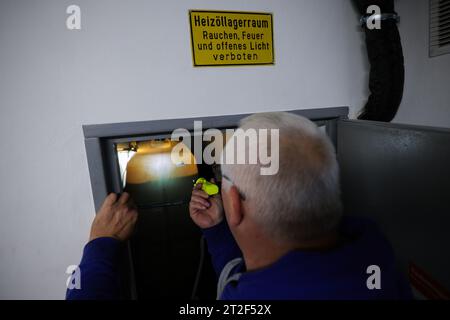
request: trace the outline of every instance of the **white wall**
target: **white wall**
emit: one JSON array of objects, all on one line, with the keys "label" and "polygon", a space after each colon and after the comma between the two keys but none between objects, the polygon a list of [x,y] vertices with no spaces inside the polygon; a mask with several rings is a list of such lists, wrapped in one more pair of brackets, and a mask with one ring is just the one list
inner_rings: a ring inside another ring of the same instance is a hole
[{"label": "white wall", "polygon": [[429,34],[429,0],[396,0],[397,10],[401,16],[401,22],[399,26],[401,35],[405,59],[405,87],[403,100],[394,122],[406,123],[446,127],[450,127],[450,54],[437,57],[429,58],[428,48]]},{"label": "white wall", "polygon": [[[367,96],[367,64],[363,39],[356,26],[357,17],[348,0],[259,0],[195,1],[163,0],[159,1],[139,0],[122,1],[116,0],[42,0],[38,1],[0,0],[0,147],[2,151],[0,161],[0,298],[63,298],[65,293],[66,267],[79,261],[94,213],[81,124],[88,124],[171,118],[345,105],[361,107]],[[252,10],[273,12],[276,65],[266,67],[192,68],[188,18],[188,9]],[[66,7],[74,2],[82,7],[82,30],[73,32],[65,29]]]}]

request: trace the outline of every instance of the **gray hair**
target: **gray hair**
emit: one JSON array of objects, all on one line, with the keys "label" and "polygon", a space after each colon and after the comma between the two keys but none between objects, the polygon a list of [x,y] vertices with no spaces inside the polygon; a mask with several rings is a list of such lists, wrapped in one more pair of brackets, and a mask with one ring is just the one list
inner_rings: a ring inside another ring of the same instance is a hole
[{"label": "gray hair", "polygon": [[[340,196],[339,173],[334,147],[327,135],[308,119],[294,114],[282,112],[253,114],[240,122],[240,129],[279,129],[279,169],[277,175],[260,175],[261,164],[231,164],[223,163],[221,167],[223,175],[227,176],[245,197],[255,221],[273,237],[282,241],[300,242],[316,239],[336,229],[342,214],[342,206]],[[258,148],[247,143],[245,148]]]}]

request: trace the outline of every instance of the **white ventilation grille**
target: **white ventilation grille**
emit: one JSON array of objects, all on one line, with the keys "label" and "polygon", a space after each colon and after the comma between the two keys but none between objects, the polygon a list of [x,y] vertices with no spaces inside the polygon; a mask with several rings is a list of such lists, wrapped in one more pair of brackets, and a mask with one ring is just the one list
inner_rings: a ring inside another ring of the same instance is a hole
[{"label": "white ventilation grille", "polygon": [[430,56],[432,57],[443,54],[450,53],[450,0],[430,0]]}]

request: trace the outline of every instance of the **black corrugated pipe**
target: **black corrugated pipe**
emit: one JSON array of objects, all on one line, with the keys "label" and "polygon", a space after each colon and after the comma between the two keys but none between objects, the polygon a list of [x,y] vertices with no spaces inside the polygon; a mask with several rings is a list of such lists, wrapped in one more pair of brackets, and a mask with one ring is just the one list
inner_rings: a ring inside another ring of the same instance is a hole
[{"label": "black corrugated pipe", "polygon": [[[370,65],[370,73],[369,84],[370,94],[367,102],[357,119],[390,122],[395,116],[397,112],[403,96],[404,78],[405,73],[404,66],[404,60],[401,42],[396,20],[391,18],[381,21],[381,28],[371,30],[365,25],[363,26],[366,36],[366,43]],[[372,5],[377,5],[381,10],[382,14],[396,14],[394,7],[394,0],[352,0],[358,9],[362,16],[370,16],[367,12],[368,7]]]}]

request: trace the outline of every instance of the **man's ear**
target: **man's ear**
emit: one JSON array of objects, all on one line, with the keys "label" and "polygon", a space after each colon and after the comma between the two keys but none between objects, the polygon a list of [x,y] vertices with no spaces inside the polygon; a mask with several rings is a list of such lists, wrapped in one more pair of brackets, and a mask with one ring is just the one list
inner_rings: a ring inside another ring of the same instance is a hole
[{"label": "man's ear", "polygon": [[234,186],[231,186],[228,192],[229,204],[230,208],[228,216],[228,223],[233,226],[237,226],[242,222],[243,216],[243,211],[240,194],[237,188],[233,185]]}]

